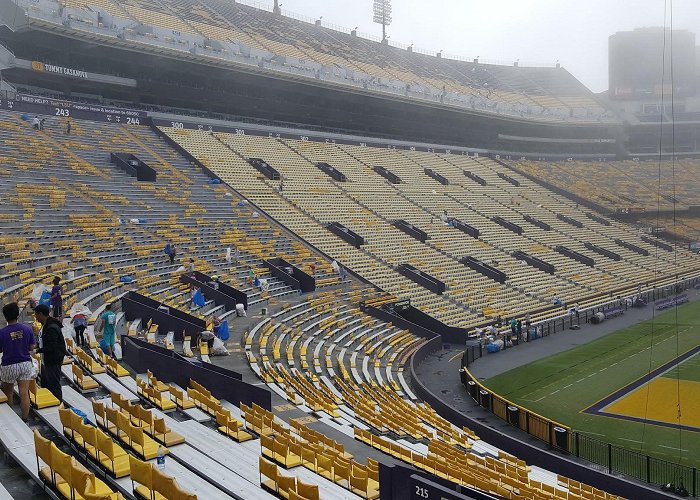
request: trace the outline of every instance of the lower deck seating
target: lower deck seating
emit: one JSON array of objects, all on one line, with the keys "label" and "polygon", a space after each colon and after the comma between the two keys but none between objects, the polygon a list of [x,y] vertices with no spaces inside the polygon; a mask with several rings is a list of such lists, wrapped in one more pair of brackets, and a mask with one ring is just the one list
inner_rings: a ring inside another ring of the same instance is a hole
[{"label": "lower deck seating", "polygon": [[44,482],[59,493],[63,499],[72,500],[76,498],[113,500],[124,499],[121,494],[115,492],[71,456],[62,452],[54,443],[42,437],[39,431],[34,431],[34,444],[36,452],[37,466]]},{"label": "lower deck seating", "polygon": [[[429,406],[416,400],[404,378],[403,367],[413,346],[418,345],[411,336],[391,325],[363,315],[341,296],[332,297],[322,294],[319,298],[282,310],[259,323],[244,340],[248,358],[257,374],[300,408],[310,408],[316,399],[333,401],[339,410],[338,417],[349,420],[356,439],[381,452],[449,481],[507,498],[587,498],[584,494],[563,484],[556,475],[531,466],[482,442],[471,429],[457,427],[441,417]],[[292,434],[277,431],[272,414],[241,406],[247,426],[260,434],[264,457],[284,468],[295,467],[297,463],[365,498],[375,498],[378,494],[378,471],[375,463],[359,464],[319,434],[297,420],[290,420]],[[272,479],[280,472],[268,463],[260,465],[264,475]],[[599,490],[594,491],[601,498],[617,498]],[[361,296],[354,293],[346,295],[356,300]],[[318,409],[316,413],[325,414],[326,409]]]}]

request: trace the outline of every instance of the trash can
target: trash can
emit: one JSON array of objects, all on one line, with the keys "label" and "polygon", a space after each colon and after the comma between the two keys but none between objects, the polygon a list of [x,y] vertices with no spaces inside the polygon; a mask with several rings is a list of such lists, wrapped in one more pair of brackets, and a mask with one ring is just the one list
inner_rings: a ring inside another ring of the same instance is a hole
[{"label": "trash can", "polygon": [[555,426],[553,430],[554,430],[555,446],[563,450],[568,451],[568,431],[561,427]]},{"label": "trash can", "polygon": [[261,315],[263,316],[267,315],[268,309],[267,307],[262,307],[261,310]]},{"label": "trash can", "polygon": [[486,409],[490,410],[491,408],[491,394],[487,391],[483,389],[479,391],[479,404]]},{"label": "trash can", "polygon": [[477,389],[478,389],[477,385],[473,380],[469,380],[467,383],[467,388],[470,396],[476,401],[478,401],[478,393]]},{"label": "trash can", "polygon": [[519,412],[519,408],[515,406],[509,405],[507,408],[507,419],[508,423],[517,427],[520,427]]}]

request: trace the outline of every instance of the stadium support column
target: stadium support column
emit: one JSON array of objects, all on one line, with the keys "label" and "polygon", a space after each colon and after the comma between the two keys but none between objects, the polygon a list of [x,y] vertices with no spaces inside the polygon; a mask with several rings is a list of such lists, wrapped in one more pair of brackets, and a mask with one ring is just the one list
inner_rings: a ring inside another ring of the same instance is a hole
[{"label": "stadium support column", "polygon": [[276,15],[281,15],[281,9],[279,4],[279,0],[274,0],[274,2],[273,13]]}]

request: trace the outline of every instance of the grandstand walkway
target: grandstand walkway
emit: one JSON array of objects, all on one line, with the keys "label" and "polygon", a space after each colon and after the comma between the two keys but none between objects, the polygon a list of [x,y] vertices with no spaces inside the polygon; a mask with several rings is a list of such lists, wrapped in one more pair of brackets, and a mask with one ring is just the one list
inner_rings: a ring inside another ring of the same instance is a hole
[{"label": "grandstand walkway", "polygon": [[[510,348],[495,354],[487,354],[470,365],[470,372],[481,381],[545,357],[559,353],[605,336],[613,332],[652,318],[656,311],[652,303],[644,308],[630,308],[622,315],[597,325],[581,322],[581,330],[558,330],[555,334]],[[700,290],[690,289],[683,293],[687,293],[690,302],[700,299]],[[461,356],[449,364],[457,370]],[[428,385],[430,389],[439,394],[438,386]],[[455,353],[462,352],[459,348]]]}]

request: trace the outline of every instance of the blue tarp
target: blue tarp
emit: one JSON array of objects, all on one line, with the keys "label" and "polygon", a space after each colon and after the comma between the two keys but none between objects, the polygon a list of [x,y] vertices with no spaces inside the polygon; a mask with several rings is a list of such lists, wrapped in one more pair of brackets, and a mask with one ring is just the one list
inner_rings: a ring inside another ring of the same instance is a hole
[{"label": "blue tarp", "polygon": [[494,353],[500,351],[500,347],[496,344],[492,343],[486,345],[486,349],[488,353]]},{"label": "blue tarp", "polygon": [[212,178],[209,182],[209,184],[221,184],[221,180],[217,178],[213,179]]},{"label": "blue tarp", "polygon": [[129,275],[120,277],[120,281],[124,283],[130,283],[134,281],[134,278],[131,276],[127,276]]},{"label": "blue tarp", "polygon": [[192,298],[192,303],[200,307],[204,306],[205,302],[206,302],[204,297],[200,289],[197,289],[193,295]]},{"label": "blue tarp", "polygon": [[224,320],[218,327],[215,332],[218,337],[224,342],[228,340],[230,336],[227,320]]}]

